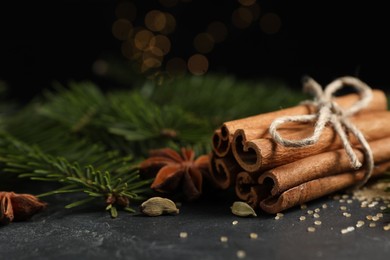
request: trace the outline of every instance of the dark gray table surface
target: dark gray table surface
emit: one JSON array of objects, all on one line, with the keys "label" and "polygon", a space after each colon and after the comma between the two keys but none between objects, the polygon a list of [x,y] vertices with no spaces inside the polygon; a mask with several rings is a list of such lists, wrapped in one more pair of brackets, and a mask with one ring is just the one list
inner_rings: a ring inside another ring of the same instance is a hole
[{"label": "dark gray table surface", "polygon": [[[220,195],[206,200],[182,204],[180,215],[154,217],[134,216],[121,211],[117,219],[111,219],[107,213],[93,206],[69,210],[63,208],[63,202],[58,202],[53,197],[47,210],[35,216],[28,222],[16,222],[0,228],[0,259],[238,259],[236,251],[243,250],[246,255],[244,259],[388,259],[390,255],[390,232],[383,229],[390,219],[390,213],[376,222],[376,227],[369,227],[369,221],[365,219],[367,215],[374,215],[380,212],[381,203],[374,207],[361,208],[357,199],[353,203],[341,202],[332,198],[324,198],[307,204],[308,208],[304,210],[298,207],[287,211],[281,219],[276,220],[274,215],[269,215],[259,212],[259,216],[254,218],[241,218],[231,214],[230,206],[235,199]],[[340,230],[349,226],[355,226],[358,220],[365,220],[365,226],[343,235]],[[320,208],[318,219],[308,214],[307,210]],[[350,217],[343,216],[340,206],[347,206]],[[188,238],[180,238],[180,232],[188,232]],[[258,239],[250,239],[250,233],[258,233]],[[307,232],[309,226],[317,227],[315,232]],[[227,242],[220,242],[221,235],[228,238]],[[319,220],[323,223],[319,226],[314,225],[314,220]],[[305,221],[299,221],[301,215],[307,216]],[[329,207],[322,209],[324,203]],[[232,224],[236,219],[239,224]]]}]

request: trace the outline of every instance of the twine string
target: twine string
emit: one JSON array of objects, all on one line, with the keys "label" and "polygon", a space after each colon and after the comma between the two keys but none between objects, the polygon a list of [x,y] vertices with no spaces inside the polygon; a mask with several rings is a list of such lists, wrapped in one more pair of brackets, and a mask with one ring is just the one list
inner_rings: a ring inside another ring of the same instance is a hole
[{"label": "twine string", "polygon": [[[356,78],[347,76],[335,80],[328,85],[323,89],[314,79],[307,77],[304,79],[303,86],[304,91],[314,95],[314,100],[302,102],[305,104],[309,104],[313,106],[318,110],[315,114],[279,117],[272,122],[269,129],[270,134],[276,142],[286,147],[304,147],[317,143],[324,129],[327,125],[331,126],[339,136],[342,142],[344,148],[349,158],[351,165],[354,169],[359,169],[362,165],[352,147],[347,135],[350,133],[356,137],[362,147],[366,169],[363,180],[358,186],[364,185],[371,176],[374,166],[374,162],[371,149],[367,141],[364,136],[358,128],[350,122],[348,118],[367,106],[372,99],[372,91],[370,87],[360,80]],[[278,127],[283,124],[290,122],[308,123],[315,121],[314,130],[312,136],[298,140],[291,140],[283,138],[278,131]],[[339,106],[333,99],[333,95],[339,90],[347,85],[353,87],[359,95],[360,99],[348,108],[344,109]]]}]

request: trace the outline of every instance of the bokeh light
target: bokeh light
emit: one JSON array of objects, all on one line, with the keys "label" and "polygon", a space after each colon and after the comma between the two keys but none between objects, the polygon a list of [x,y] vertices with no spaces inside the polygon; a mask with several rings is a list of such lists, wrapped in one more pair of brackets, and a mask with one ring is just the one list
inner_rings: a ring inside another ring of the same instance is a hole
[{"label": "bokeh light", "polygon": [[160,31],[161,33],[166,35],[170,34],[174,32],[176,28],[176,20],[174,16],[172,14],[168,13],[164,13],[166,21],[165,23],[165,27]]},{"label": "bokeh light", "polygon": [[145,17],[145,26],[150,30],[156,32],[163,30],[166,26],[166,16],[163,12],[156,10],[152,10],[147,13]]},{"label": "bokeh light", "polygon": [[190,57],[188,61],[188,70],[194,75],[195,75],[199,76],[204,74],[208,71],[209,65],[208,59],[203,55],[201,54],[195,54]]},{"label": "bokeh light", "polygon": [[160,50],[162,55],[165,55],[169,53],[171,48],[171,43],[168,37],[163,35],[156,35],[158,36],[154,36],[150,41],[150,47],[154,49],[158,49]]},{"label": "bokeh light", "polygon": [[277,33],[280,29],[282,24],[280,17],[277,14],[273,13],[268,13],[263,16],[262,16],[260,20],[260,24],[261,30],[265,33],[269,34],[273,34]]},{"label": "bokeh light", "polygon": [[122,55],[128,59],[133,60],[139,59],[140,58],[142,54],[140,50],[135,47],[133,42],[131,41],[124,41],[123,43],[122,41],[121,49]]},{"label": "bokeh light", "polygon": [[160,49],[149,46],[149,47],[145,49],[142,51],[142,55],[140,58],[140,63],[141,69],[140,67],[140,72],[143,73],[151,69],[159,68],[162,64],[163,58],[162,52]]},{"label": "bokeh light", "polygon": [[161,66],[161,65],[163,58],[163,56],[161,55],[156,55],[156,52],[151,50],[153,49],[151,48],[149,48],[143,52],[142,55],[142,60],[144,61],[150,59],[152,59],[158,61],[160,64],[157,66]]},{"label": "bokeh light", "polygon": [[144,72],[148,70],[153,68],[157,68],[161,66],[161,61],[158,60],[158,59],[151,57],[150,58],[144,59],[141,66],[141,72]]},{"label": "bokeh light", "polygon": [[126,40],[133,29],[133,26],[131,22],[126,19],[117,19],[113,24],[112,28],[112,32],[115,37],[120,40]]},{"label": "bokeh light", "polygon": [[201,53],[208,53],[213,50],[214,44],[214,40],[212,36],[208,33],[200,33],[194,38],[194,42],[193,43],[196,50]]},{"label": "bokeh light", "polygon": [[[210,21],[205,30],[196,32],[188,31],[192,34],[194,50],[198,53],[193,55],[186,60],[181,57],[177,57],[171,58],[167,55],[179,48],[176,44],[178,37],[174,42],[171,34],[175,32],[177,25],[176,17],[171,13],[170,8],[177,8],[191,2],[191,0],[158,0],[161,10],[156,7],[151,10],[142,10],[144,13],[137,13],[137,9],[135,5],[135,1],[126,0],[122,0],[117,6],[115,13],[118,19],[113,23],[112,32],[115,37],[122,41],[121,51],[123,55],[134,63],[136,70],[140,73],[147,73],[146,77],[157,74],[162,75],[178,76],[189,72],[194,75],[204,75],[209,69],[209,61],[205,54],[211,53],[216,47],[216,45],[226,40],[231,29],[225,21]],[[246,29],[256,22],[264,33],[272,35],[280,31],[282,23],[280,17],[275,13],[269,12],[263,15],[260,10],[260,6],[257,0],[236,0],[239,4],[235,10],[232,10],[231,21],[234,27],[238,29]],[[138,14],[137,21],[141,21],[141,24],[134,22]],[[184,47],[188,50],[188,45]],[[172,55],[177,55],[174,51]]]},{"label": "bokeh light", "polygon": [[135,47],[139,49],[140,50],[144,50],[148,47],[150,42],[154,35],[153,34],[153,33],[147,30],[141,30],[135,34],[134,43]]},{"label": "bokeh light", "polygon": [[252,12],[249,8],[245,7],[239,7],[239,8],[233,11],[232,18],[232,22],[234,26],[240,29],[242,29],[246,28],[250,26],[254,19]]}]

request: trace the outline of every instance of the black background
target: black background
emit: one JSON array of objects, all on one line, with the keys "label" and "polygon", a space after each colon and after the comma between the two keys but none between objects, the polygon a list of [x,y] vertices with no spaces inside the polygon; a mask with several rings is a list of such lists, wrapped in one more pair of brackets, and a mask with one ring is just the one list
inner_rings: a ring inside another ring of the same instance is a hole
[{"label": "black background", "polygon": [[[258,1],[261,7],[261,13],[276,12],[282,19],[282,28],[276,35],[266,35],[260,31],[258,24],[242,30],[234,28],[230,19],[232,11],[239,6],[238,1],[208,1],[194,0],[189,3],[181,3],[173,8],[164,8],[156,1],[134,1],[138,12],[136,23],[140,23],[148,10],[159,9],[171,12],[176,17],[178,26],[172,37],[172,49],[171,54],[185,58],[194,53],[192,38],[214,20],[221,20],[230,28],[227,40],[217,46],[208,56],[210,63],[209,72],[218,72],[227,73],[242,78],[250,78],[273,77],[284,80],[293,87],[300,87],[300,78],[308,73],[324,85],[338,76],[351,75],[359,77],[373,87],[382,88],[390,87],[389,68],[390,54],[388,37],[390,21],[385,4],[366,1],[340,4],[336,1],[313,1],[309,2],[295,1]],[[49,2],[35,1],[15,1],[11,4],[0,4],[0,79],[7,82],[13,94],[19,96],[30,96],[51,85],[54,80],[62,82],[87,79],[100,83],[102,79],[95,75],[92,70],[92,64],[101,56],[109,53],[123,59],[120,50],[121,42],[111,34],[112,23],[116,20],[115,11],[118,1],[106,0],[89,0],[70,1],[58,0]]]}]

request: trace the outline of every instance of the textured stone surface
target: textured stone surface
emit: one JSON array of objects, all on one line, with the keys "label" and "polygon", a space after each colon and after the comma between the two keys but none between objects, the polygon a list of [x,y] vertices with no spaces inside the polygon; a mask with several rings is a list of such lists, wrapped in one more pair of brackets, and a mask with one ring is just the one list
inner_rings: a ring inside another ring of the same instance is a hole
[{"label": "textured stone surface", "polygon": [[[304,210],[299,208],[287,211],[279,220],[275,220],[274,215],[264,215],[260,211],[257,218],[241,218],[231,214],[230,207],[233,201],[220,198],[211,200],[182,204],[181,213],[176,216],[147,217],[139,215],[133,216],[121,211],[117,219],[111,219],[107,213],[95,207],[67,210],[53,200],[49,209],[27,222],[17,222],[0,228],[0,259],[237,259],[237,250],[244,250],[248,259],[387,259],[390,252],[390,231],[384,231],[383,227],[390,220],[390,216],[386,215],[378,221],[376,228],[369,228],[365,215],[378,213],[380,204],[375,207],[362,209],[357,201],[350,204],[331,199],[323,199],[308,204],[308,208]],[[341,229],[355,225],[358,220],[364,220],[366,224],[352,232],[342,235]],[[318,219],[308,214],[306,210],[320,208]],[[351,217],[344,217],[340,205],[345,205]],[[188,232],[188,238],[179,238],[180,232]],[[258,239],[250,239],[250,233],[258,233]],[[307,231],[308,226],[316,227],[316,231],[312,233]],[[322,224],[318,226],[314,225],[314,220],[321,220]],[[220,242],[221,235],[228,238],[227,242]],[[307,216],[305,221],[298,220],[301,215]],[[322,203],[327,203],[328,208],[322,209]],[[231,224],[235,220],[239,222],[235,225]]]}]

